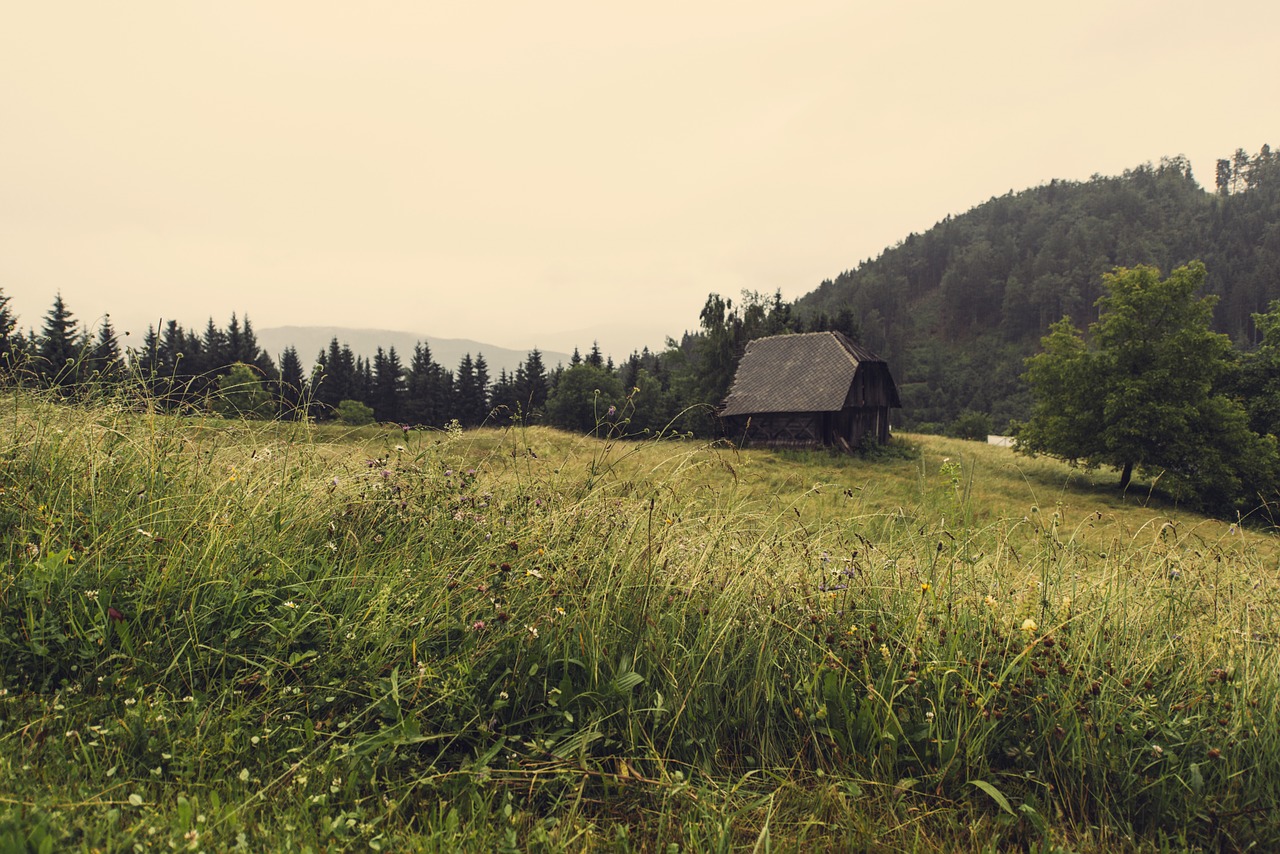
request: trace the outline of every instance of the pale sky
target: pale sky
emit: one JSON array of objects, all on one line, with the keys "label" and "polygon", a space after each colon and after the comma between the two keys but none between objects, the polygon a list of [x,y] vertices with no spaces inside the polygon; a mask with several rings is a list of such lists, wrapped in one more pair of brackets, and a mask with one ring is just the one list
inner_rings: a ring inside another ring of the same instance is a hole
[{"label": "pale sky", "polygon": [[95,325],[108,310],[120,332],[173,317],[191,328],[247,311],[256,326],[335,325],[396,329],[520,348],[588,346],[594,337],[615,357],[694,327],[706,295],[751,289],[795,298],[902,239],[994,196],[1059,178],[1081,179],[1184,153],[1202,185],[1212,187],[1216,158],[1280,142],[1280,2],[1124,2],[599,2],[122,2],[10,2],[0,32],[0,285],[24,327],[39,328],[57,291],[80,320]]}]

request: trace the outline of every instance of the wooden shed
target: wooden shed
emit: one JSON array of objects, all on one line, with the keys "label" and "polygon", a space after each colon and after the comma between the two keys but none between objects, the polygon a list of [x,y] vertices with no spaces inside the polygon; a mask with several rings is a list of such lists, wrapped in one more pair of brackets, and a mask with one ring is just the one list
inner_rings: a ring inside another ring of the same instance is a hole
[{"label": "wooden shed", "polygon": [[900,397],[885,361],[837,331],[774,336],[749,342],[737,370],[733,384],[719,413],[728,435],[746,443],[782,447],[836,447],[851,451],[869,438],[883,443],[889,440],[889,408],[901,408]]}]

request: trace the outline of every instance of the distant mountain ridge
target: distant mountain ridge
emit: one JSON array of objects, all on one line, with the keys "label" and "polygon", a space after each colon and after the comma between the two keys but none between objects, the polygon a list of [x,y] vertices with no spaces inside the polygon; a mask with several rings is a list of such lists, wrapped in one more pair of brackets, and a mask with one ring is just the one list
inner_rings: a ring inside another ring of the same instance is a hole
[{"label": "distant mountain ridge", "polygon": [[[512,349],[467,339],[450,339],[403,331],[332,326],[284,326],[254,330],[260,347],[278,363],[280,354],[289,346],[293,346],[304,366],[310,368],[321,351],[326,350],[333,339],[349,346],[355,355],[371,360],[380,346],[385,351],[394,347],[403,365],[408,365],[418,342],[429,345],[433,360],[449,371],[455,370],[464,356],[469,354],[473,357],[483,353],[491,377],[495,379],[502,369],[512,374],[526,359],[529,351]],[[571,354],[539,349],[543,362],[550,369],[558,363],[568,364]]]}]

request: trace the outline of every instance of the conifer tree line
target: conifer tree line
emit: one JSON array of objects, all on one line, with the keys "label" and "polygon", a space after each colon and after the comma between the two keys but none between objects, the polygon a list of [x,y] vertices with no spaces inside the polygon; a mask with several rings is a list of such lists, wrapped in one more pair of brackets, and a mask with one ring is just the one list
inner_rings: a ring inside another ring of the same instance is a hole
[{"label": "conifer tree line", "polygon": [[4,291],[0,291],[0,361],[6,382],[36,384],[73,394],[126,382],[138,383],[158,405],[174,412],[199,412],[256,417],[276,417],[427,426],[509,424],[513,419],[587,433],[604,428],[624,428],[627,434],[691,433],[710,436],[717,429],[712,410],[726,396],[747,341],[766,335],[840,327],[852,333],[848,313],[800,324],[780,294],[743,293],[739,306],[713,292],[701,313],[699,331],[668,340],[666,352],[638,351],[617,365],[594,342],[584,356],[576,349],[567,365],[545,366],[540,350],[531,350],[515,371],[501,370],[494,376],[483,353],[467,354],[453,370],[434,360],[429,343],[419,341],[406,360],[394,347],[381,348],[368,360],[336,338],[308,365],[291,346],[275,361],[260,346],[248,315],[233,315],[224,327],[210,319],[199,333],[173,320],[148,328],[137,347],[123,347],[108,315],[95,330],[80,325],[59,293],[38,332],[21,333]]},{"label": "conifer tree line", "polygon": [[406,360],[392,345],[365,359],[336,338],[307,365],[294,348],[286,348],[277,362],[259,346],[249,315],[232,315],[225,327],[210,319],[199,333],[171,320],[148,329],[137,347],[123,347],[108,316],[94,331],[79,324],[59,293],[38,332],[20,332],[7,297],[0,289],[0,363],[5,381],[41,385],[72,396],[129,382],[139,385],[156,404],[170,411],[265,418],[340,420],[356,424],[377,422],[426,427],[500,425],[516,420],[583,432],[614,428],[630,435],[673,433],[715,434],[714,408],[725,396],[747,341],[766,335],[851,326],[847,314],[800,324],[779,292],[770,297],[745,291],[739,304],[711,293],[701,314],[699,331],[668,340],[665,352],[636,351],[618,365],[594,343],[584,355],[576,348],[568,365],[547,366],[540,351],[534,348],[514,371],[491,372],[483,353],[466,354],[452,370],[435,361],[428,342],[419,342]]}]

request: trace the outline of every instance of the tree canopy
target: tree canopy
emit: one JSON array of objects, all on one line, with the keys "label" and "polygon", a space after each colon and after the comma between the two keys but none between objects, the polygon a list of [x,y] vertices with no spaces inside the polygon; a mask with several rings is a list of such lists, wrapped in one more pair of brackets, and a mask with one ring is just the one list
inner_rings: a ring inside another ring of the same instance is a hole
[{"label": "tree canopy", "polygon": [[1102,277],[1104,293],[1097,301],[1099,319],[1090,325],[1087,339],[1063,317],[1042,341],[1043,351],[1027,360],[1025,376],[1033,395],[1031,418],[1017,427],[1017,447],[1025,453],[1042,453],[1090,467],[1112,466],[1121,470],[1120,489],[1127,488],[1135,471],[1159,483],[1160,488],[1177,499],[1214,507],[1256,499],[1256,493],[1273,489],[1276,462],[1275,439],[1252,432],[1245,407],[1225,390],[1234,369],[1234,352],[1228,337],[1210,330],[1216,296],[1196,296],[1206,277],[1205,265],[1195,262],[1176,269],[1166,280],[1150,265],[1117,270]]}]

